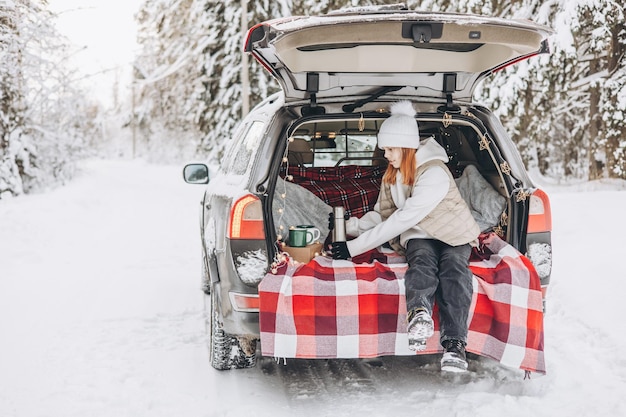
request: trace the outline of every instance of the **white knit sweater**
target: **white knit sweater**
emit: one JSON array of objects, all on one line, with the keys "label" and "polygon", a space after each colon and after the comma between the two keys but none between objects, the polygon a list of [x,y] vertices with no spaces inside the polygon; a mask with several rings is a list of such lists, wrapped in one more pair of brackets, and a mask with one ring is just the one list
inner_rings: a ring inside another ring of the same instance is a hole
[{"label": "white knit sweater", "polygon": [[[378,211],[379,207],[378,201],[374,207],[374,210],[367,213],[360,218],[352,217],[346,223],[346,230],[347,234],[358,237],[346,243],[351,256],[355,256],[382,245],[396,236],[400,236],[400,243],[404,246],[406,241],[413,238],[432,238],[416,224],[427,215],[441,202],[446,195],[450,186],[450,178],[441,166],[431,166],[415,181],[411,191],[410,186],[402,184],[402,177],[399,172],[395,183],[390,189],[393,201],[398,208],[384,223]],[[416,156],[418,166],[434,159],[438,159],[446,163],[448,159],[446,152],[432,137],[423,141],[418,149]]]}]

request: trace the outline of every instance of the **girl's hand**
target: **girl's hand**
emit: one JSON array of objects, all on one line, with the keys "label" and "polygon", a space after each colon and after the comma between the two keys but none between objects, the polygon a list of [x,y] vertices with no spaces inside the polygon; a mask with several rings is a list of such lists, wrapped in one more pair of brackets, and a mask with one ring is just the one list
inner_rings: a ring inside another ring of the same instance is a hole
[{"label": "girl's hand", "polygon": [[347,244],[344,240],[339,242],[332,242],[331,253],[333,259],[340,260],[346,260],[352,257],[348,249]]}]

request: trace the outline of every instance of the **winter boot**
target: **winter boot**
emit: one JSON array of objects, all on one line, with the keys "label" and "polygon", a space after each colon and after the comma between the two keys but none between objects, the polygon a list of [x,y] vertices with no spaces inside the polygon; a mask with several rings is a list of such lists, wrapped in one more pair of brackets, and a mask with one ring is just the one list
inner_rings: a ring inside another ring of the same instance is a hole
[{"label": "winter boot", "polygon": [[416,351],[423,351],[426,347],[426,341],[434,334],[434,324],[431,315],[424,309],[416,309],[410,311],[407,317],[408,323],[408,331],[409,349]]},{"label": "winter boot", "polygon": [[450,339],[442,342],[444,349],[444,353],[441,362],[441,370],[444,372],[466,372],[468,365],[466,359],[465,344],[463,341],[455,339]]}]

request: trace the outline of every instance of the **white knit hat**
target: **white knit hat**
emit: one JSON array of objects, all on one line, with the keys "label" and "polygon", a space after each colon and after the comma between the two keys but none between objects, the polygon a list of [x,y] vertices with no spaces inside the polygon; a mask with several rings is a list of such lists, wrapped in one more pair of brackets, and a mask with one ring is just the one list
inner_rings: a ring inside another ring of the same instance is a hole
[{"label": "white knit hat", "polygon": [[390,147],[409,148],[418,149],[420,142],[419,129],[416,120],[414,119],[415,111],[410,101],[399,101],[390,106],[391,116],[383,122],[378,133],[378,148]]}]

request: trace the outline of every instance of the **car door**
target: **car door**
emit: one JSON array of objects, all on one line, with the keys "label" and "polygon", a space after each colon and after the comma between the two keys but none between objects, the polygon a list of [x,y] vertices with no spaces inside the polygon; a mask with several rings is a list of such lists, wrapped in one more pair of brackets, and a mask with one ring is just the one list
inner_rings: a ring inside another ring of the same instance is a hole
[{"label": "car door", "polygon": [[280,83],[288,102],[370,94],[376,89],[383,87],[415,97],[447,98],[456,101],[469,101],[478,82],[490,74],[509,65],[536,55],[548,52],[548,38],[553,32],[550,28],[527,21],[502,19],[471,15],[366,8],[356,12],[342,12],[319,16],[292,17],[260,23],[249,30],[244,49],[253,55]]}]

